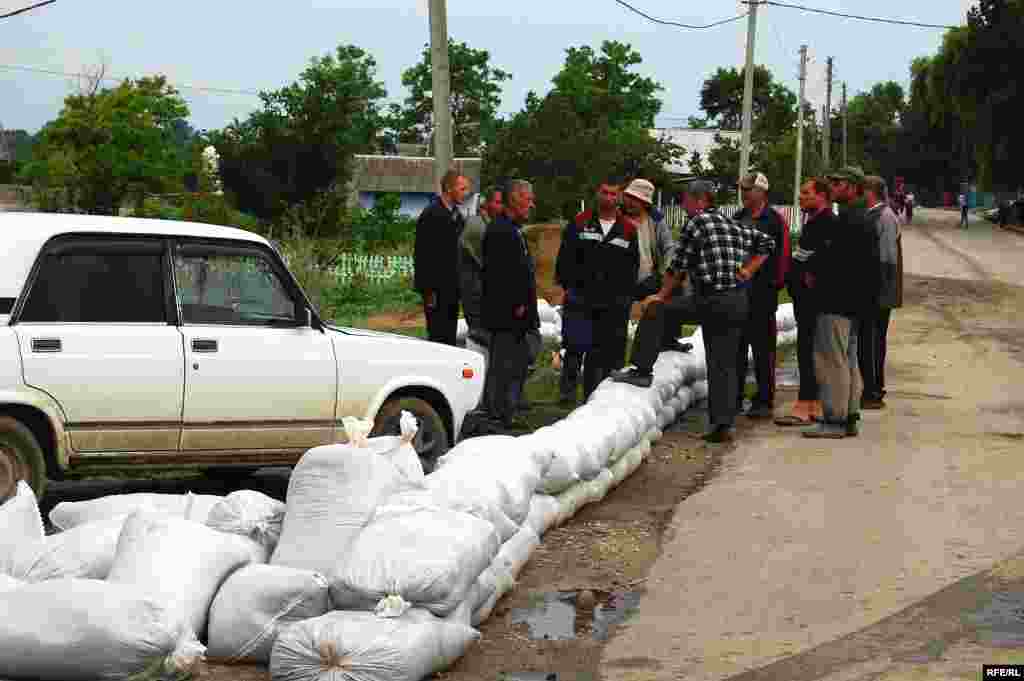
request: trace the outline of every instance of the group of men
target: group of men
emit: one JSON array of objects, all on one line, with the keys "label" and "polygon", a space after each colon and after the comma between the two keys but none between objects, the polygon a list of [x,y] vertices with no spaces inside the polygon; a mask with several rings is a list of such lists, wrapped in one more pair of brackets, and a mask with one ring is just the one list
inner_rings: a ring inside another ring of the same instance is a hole
[{"label": "group of men", "polygon": [[[561,403],[576,404],[581,377],[584,401],[605,378],[642,387],[652,384],[654,364],[661,351],[689,352],[692,347],[677,340],[684,322],[701,325],[708,372],[709,442],[729,441],[742,408],[750,353],[757,386],[747,417],[774,417],[775,399],[776,317],[779,291],[787,286],[793,299],[798,330],[799,396],[790,413],[775,420],[781,426],[807,426],[805,437],[838,438],[858,435],[860,410],[884,408],[887,335],[891,311],[902,304],[902,253],[898,219],[889,202],[884,180],[851,166],[822,178],[809,179],[800,189],[800,207],[806,215],[798,246],[790,251],[790,229],[782,212],[768,204],[769,180],[760,172],[741,179],[742,210],[729,217],[716,207],[714,185],[701,179],[688,183],[681,196],[688,219],[677,240],[654,202],[655,186],[645,179],[604,179],[597,188],[593,207],[579,214],[564,227],[554,275],[563,292]],[[449,172],[440,198],[420,215],[416,244],[416,288],[422,292],[430,339],[454,345],[460,294],[469,330],[468,344],[488,356],[489,371],[482,408],[495,420],[510,426],[522,404],[527,369],[540,351],[534,262],[521,231],[534,202],[532,188],[521,180],[484,194],[480,214],[464,223],[456,208],[465,196],[469,181]],[[623,370],[631,309],[638,301],[642,312],[630,355],[631,366]]]}]

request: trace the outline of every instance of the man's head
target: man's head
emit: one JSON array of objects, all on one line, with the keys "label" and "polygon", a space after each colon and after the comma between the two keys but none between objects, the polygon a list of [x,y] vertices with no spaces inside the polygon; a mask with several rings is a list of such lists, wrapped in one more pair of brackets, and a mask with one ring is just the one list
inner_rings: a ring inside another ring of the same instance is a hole
[{"label": "man's head", "polygon": [[745,208],[752,212],[758,212],[763,209],[767,202],[767,197],[769,186],[767,177],[763,174],[758,172],[749,174],[743,178],[740,183],[742,198],[742,202]]},{"label": "man's head", "polygon": [[623,208],[625,213],[632,216],[643,216],[648,212],[653,203],[653,196],[655,189],[654,185],[650,182],[644,179],[635,179],[629,185],[623,193]]},{"label": "man's head", "polygon": [[829,182],[824,178],[817,177],[806,180],[802,186],[799,197],[799,201],[801,209],[815,214],[827,208],[831,205],[831,188]]},{"label": "man's head", "polygon": [[500,189],[491,187],[483,194],[484,200],[479,207],[479,212],[490,219],[502,213],[503,207],[503,194]]},{"label": "man's head", "polygon": [[599,211],[604,212],[610,212],[615,210],[618,206],[621,194],[622,181],[614,177],[607,177],[598,185],[597,192],[597,202]]},{"label": "man's head", "polygon": [[887,186],[885,180],[879,176],[867,176],[864,181],[863,190],[868,206],[873,206],[885,200]]},{"label": "man's head", "polygon": [[453,203],[457,205],[461,205],[465,199],[470,189],[470,181],[466,177],[461,175],[455,170],[450,170],[442,177],[441,184],[441,189],[443,194]]},{"label": "man's head", "polygon": [[530,212],[534,206],[534,195],[532,186],[528,181],[516,179],[509,181],[505,201],[505,213],[512,220],[519,223],[524,223],[529,217]]},{"label": "man's head", "polygon": [[684,188],[683,203],[683,207],[687,214],[692,217],[702,212],[708,208],[714,205],[714,189],[713,184],[705,180],[693,180]]},{"label": "man's head", "polygon": [[865,177],[863,170],[858,166],[846,166],[838,171],[831,173],[827,176],[831,186],[832,198],[839,203],[846,204],[853,202],[861,193]]}]

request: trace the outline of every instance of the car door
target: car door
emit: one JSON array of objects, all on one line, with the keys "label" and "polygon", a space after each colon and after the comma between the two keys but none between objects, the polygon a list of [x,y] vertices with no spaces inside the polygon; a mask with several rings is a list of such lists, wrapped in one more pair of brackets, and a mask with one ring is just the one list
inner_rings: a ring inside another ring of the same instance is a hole
[{"label": "car door", "polygon": [[337,364],[329,335],[302,322],[306,305],[277,258],[268,248],[242,243],[181,240],[174,255],[174,278],[181,314],[186,362],[182,442],[182,452],[201,452],[210,457],[244,451],[253,459],[261,455],[300,454],[310,447],[335,441],[336,422]]},{"label": "car door", "polygon": [[14,311],[14,328],[19,340],[25,383],[48,393],[58,402],[65,415],[73,449],[78,453],[149,452],[172,454],[178,450],[181,426],[184,361],[181,335],[174,323],[168,245],[158,238],[77,235],[53,240],[44,247],[29,282],[24,304]]}]

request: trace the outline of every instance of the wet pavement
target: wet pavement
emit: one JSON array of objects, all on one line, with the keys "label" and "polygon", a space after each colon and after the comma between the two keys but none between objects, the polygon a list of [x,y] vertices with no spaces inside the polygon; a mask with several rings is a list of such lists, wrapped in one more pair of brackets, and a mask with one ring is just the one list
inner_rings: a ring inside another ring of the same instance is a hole
[{"label": "wet pavement", "polygon": [[602,641],[608,640],[613,627],[623,622],[636,612],[641,599],[641,593],[629,591],[606,592],[598,591],[558,592],[539,594],[531,600],[531,607],[514,609],[509,614],[511,624],[527,624],[530,638],[536,640],[570,640],[584,635]]}]

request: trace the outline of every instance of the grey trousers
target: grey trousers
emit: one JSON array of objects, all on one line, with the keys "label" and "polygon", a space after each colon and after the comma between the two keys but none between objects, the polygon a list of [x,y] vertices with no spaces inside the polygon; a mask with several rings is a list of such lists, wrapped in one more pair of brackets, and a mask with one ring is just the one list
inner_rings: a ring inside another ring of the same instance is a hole
[{"label": "grey trousers", "polygon": [[490,343],[487,376],[485,380],[485,403],[492,416],[509,425],[516,416],[521,400],[529,364],[529,349],[525,331],[493,331]]},{"label": "grey trousers", "polygon": [[829,424],[845,424],[848,418],[859,413],[863,384],[858,362],[858,324],[856,320],[833,314],[821,314],[818,319],[815,337],[814,356],[815,373],[819,383],[824,419]]}]

